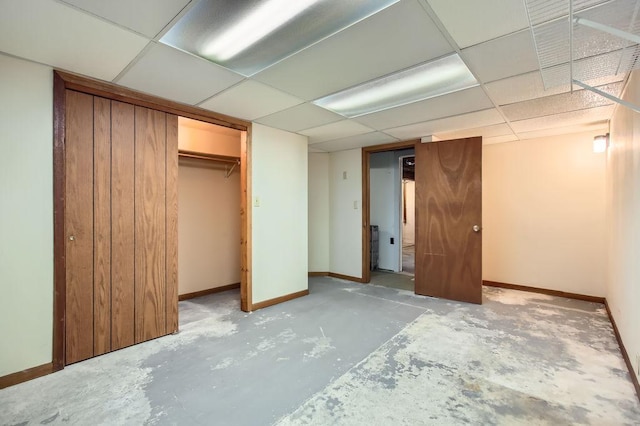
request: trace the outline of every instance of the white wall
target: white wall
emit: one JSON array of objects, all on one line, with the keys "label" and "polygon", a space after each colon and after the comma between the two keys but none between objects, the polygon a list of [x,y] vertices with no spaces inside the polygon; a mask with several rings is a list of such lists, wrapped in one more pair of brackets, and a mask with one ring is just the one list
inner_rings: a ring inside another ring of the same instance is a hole
[{"label": "white wall", "polygon": [[180,159],[178,180],[179,208],[178,221],[179,295],[191,293],[240,282],[240,243],[241,235],[240,206],[240,176],[238,167],[227,179],[225,169],[229,164],[198,160]]},{"label": "white wall", "polygon": [[2,205],[0,212],[0,337],[0,376],[51,362],[52,356],[53,258],[52,153],[52,68],[34,64],[0,55],[0,198]]},{"label": "white wall", "polygon": [[358,278],[362,278],[362,172],[361,149],[348,150],[330,153],[330,174],[329,179],[330,195],[330,272]]},{"label": "white wall", "polygon": [[254,123],[252,127],[251,163],[252,187],[252,304],[308,289],[308,207],[307,200],[308,164],[307,141],[306,137]]},{"label": "white wall", "polygon": [[[607,291],[607,299],[624,345],[631,359],[636,374],[640,374],[637,360],[640,355],[640,333],[639,329],[640,319],[640,256],[640,114],[618,105],[611,123],[611,143],[608,151],[607,172],[607,213],[609,224]],[[636,70],[632,75],[623,98],[636,105],[640,105],[640,74]]]},{"label": "white wall", "polygon": [[308,227],[309,231],[308,254],[308,267],[310,272],[328,272],[330,268],[329,248],[330,240],[330,216],[329,183],[329,153],[309,153],[308,162]]},{"label": "white wall", "polygon": [[605,155],[592,152],[593,133],[584,133],[483,146],[483,279],[487,280],[597,296],[605,296],[606,237],[605,214]]},{"label": "white wall", "polygon": [[415,245],[415,181],[411,180],[406,180],[403,185],[406,199],[406,223],[403,222],[402,227],[402,245],[405,246]]}]

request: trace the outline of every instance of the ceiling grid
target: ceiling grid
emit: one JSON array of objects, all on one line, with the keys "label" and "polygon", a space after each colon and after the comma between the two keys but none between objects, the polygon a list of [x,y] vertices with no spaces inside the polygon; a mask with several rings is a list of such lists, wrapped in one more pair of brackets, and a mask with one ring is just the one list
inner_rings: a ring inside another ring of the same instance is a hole
[{"label": "ceiling grid", "polygon": [[[5,2],[0,17],[0,53],[127,86],[135,90],[305,135],[313,151],[333,151],[426,136],[453,138],[463,135],[483,135],[486,143],[497,143],[546,135],[606,127],[630,72],[639,66],[640,0],[473,0],[378,0],[372,1],[300,0],[293,9],[289,0],[257,0],[246,2],[227,0],[117,0],[102,2],[95,0],[31,0],[27,2]],[[364,84],[377,89],[395,80],[399,81],[376,94],[359,95],[361,101],[387,95],[377,106],[358,106],[358,114],[336,113],[321,107],[320,99],[349,90],[360,93]],[[447,90],[444,81],[456,82],[456,71],[427,72],[437,60],[457,54],[474,79],[466,89]],[[224,35],[230,37],[223,44],[238,51],[229,58],[201,57],[206,49],[212,53],[215,39]],[[270,28],[234,42],[234,28]],[[410,69],[425,69],[411,84],[399,78]],[[176,41],[182,33],[199,46],[191,48]],[[266,18],[268,25],[246,25]],[[189,23],[194,17],[200,24]]]}]

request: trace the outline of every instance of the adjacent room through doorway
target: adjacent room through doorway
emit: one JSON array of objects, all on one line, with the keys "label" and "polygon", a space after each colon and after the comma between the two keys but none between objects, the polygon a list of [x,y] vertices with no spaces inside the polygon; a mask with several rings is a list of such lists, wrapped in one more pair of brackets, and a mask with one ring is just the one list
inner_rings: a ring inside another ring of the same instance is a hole
[{"label": "adjacent room through doorway", "polygon": [[402,172],[401,191],[402,195],[401,208],[401,248],[402,252],[401,267],[401,272],[414,276],[415,270],[415,156],[400,157],[400,165]]},{"label": "adjacent room through doorway", "polygon": [[370,195],[369,207],[371,232],[370,251],[371,282],[378,285],[414,291],[415,252],[415,187],[413,178],[415,166],[414,149],[410,148],[371,153],[369,167]]}]

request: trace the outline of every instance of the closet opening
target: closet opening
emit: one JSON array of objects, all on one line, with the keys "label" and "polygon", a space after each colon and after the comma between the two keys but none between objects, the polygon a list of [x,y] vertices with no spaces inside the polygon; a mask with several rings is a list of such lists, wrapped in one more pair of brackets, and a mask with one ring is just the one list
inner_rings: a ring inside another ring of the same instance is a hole
[{"label": "closet opening", "polygon": [[178,299],[239,287],[239,310],[252,311],[251,264],[251,210],[247,208],[251,195],[250,179],[251,161],[251,123],[198,108],[162,99],[108,83],[54,70],[53,75],[54,125],[53,149],[54,213],[53,222],[54,286],[52,371],[62,370],[67,365],[179,331]]},{"label": "closet opening", "polygon": [[241,150],[241,141],[247,132],[183,117],[178,117],[178,128],[179,165],[178,170],[178,295],[180,301],[240,288],[241,276],[241,218],[240,214],[241,196],[240,162]]}]

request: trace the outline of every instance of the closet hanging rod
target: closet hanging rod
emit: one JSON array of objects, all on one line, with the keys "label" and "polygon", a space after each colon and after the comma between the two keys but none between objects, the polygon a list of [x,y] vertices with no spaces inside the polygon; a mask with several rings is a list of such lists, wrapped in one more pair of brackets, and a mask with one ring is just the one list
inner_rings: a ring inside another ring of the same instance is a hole
[{"label": "closet hanging rod", "polygon": [[238,164],[240,161],[238,158],[221,156],[203,153],[197,153],[186,151],[179,151],[179,157],[198,159],[210,161],[214,161],[228,163]]}]

